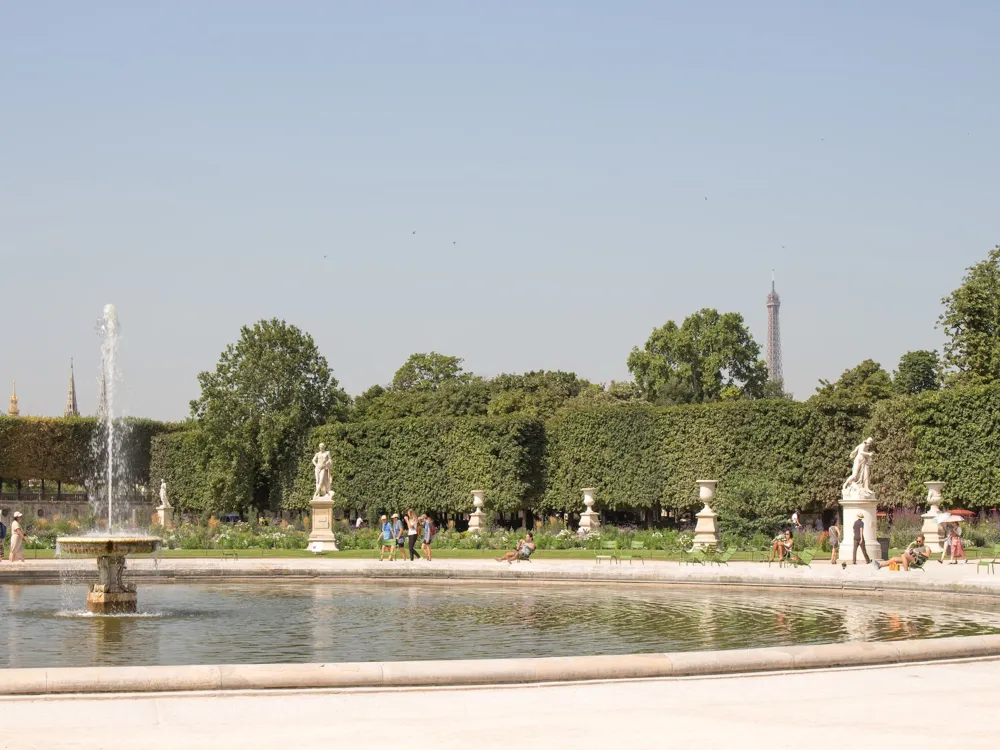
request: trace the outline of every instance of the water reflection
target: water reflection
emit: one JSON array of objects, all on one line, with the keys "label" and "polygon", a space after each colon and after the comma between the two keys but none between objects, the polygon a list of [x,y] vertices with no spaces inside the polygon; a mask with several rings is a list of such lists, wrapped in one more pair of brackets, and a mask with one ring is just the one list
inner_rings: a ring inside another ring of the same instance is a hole
[{"label": "water reflection", "polygon": [[376,583],[270,583],[144,585],[140,591],[140,613],[136,616],[100,617],[82,611],[86,588],[76,583],[59,586],[5,586],[7,595],[0,597],[0,636],[9,646],[0,655],[0,665],[9,667],[211,663],[243,663],[475,658],[627,653],[736,648],[859,640],[886,640],[1000,633],[1000,605],[978,603],[784,593],[676,589],[642,586],[597,587],[589,590],[559,586],[447,585]]}]

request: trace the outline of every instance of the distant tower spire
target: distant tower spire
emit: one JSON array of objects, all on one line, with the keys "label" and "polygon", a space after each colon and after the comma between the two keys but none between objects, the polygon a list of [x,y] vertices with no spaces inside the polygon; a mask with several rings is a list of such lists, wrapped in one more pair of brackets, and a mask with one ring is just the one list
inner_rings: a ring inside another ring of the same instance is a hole
[{"label": "distant tower spire", "polygon": [[18,398],[16,394],[16,381],[13,381],[12,394],[10,398],[9,415],[15,417],[19,416]]},{"label": "distant tower spire", "polygon": [[71,363],[68,390],[64,412],[64,417],[74,417],[79,416],[77,397],[76,393],[73,363],[71,358]]},{"label": "distant tower spire", "polygon": [[770,380],[783,384],[782,358],[780,336],[779,316],[780,298],[776,291],[774,271],[772,271],[772,288],[767,297],[768,323],[766,358]]}]

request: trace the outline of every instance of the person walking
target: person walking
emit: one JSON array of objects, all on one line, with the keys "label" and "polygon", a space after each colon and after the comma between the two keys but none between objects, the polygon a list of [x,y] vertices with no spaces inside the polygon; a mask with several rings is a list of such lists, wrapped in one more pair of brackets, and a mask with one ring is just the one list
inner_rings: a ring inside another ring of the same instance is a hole
[{"label": "person walking", "polygon": [[859,512],[853,525],[853,529],[854,539],[852,555],[852,564],[857,565],[857,555],[859,546],[864,557],[866,564],[870,564],[871,561],[864,543],[864,514]]},{"label": "person walking", "polygon": [[[0,518],[0,560],[1,562],[4,556],[4,552],[6,541],[7,527]],[[0,511],[0,515],[2,515],[2,511]]]},{"label": "person walking", "polygon": [[406,557],[405,546],[405,538],[403,526],[398,513],[393,513],[392,520],[394,547],[394,554],[397,549],[400,554],[400,559],[404,561]]},{"label": "person walking", "polygon": [[829,540],[832,549],[830,562],[835,565],[837,562],[841,536],[839,528],[835,522],[828,528]]},{"label": "person walking", "polygon": [[10,562],[24,562],[24,549],[26,542],[26,538],[22,529],[20,521],[22,513],[18,511],[13,514],[11,529]]},{"label": "person walking", "polygon": [[380,518],[381,527],[380,546],[380,552],[379,561],[382,561],[387,550],[389,551],[390,557],[390,561],[393,560],[396,547],[393,535],[392,524],[384,513]]},{"label": "person walking", "polygon": [[431,545],[436,529],[431,515],[423,515],[423,522],[422,549],[427,561],[431,561]]},{"label": "person walking", "polygon": [[409,560],[412,561],[421,557],[415,550],[415,545],[417,540],[418,528],[419,523],[415,512],[412,508],[407,510],[405,518],[406,519],[408,542],[409,555]]}]

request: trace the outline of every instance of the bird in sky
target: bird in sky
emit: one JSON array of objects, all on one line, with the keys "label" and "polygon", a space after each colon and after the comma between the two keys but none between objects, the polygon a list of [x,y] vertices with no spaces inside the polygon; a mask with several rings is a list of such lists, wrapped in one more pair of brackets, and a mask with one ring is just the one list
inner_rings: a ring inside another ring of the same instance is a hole
[{"label": "bird in sky", "polygon": [[415,230],[413,230],[412,234],[414,235],[416,234]]}]

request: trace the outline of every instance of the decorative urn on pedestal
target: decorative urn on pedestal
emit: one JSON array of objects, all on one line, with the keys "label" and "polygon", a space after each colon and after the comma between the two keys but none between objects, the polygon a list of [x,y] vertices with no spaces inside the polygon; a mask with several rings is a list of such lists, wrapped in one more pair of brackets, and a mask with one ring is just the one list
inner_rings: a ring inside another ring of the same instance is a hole
[{"label": "decorative urn on pedestal", "polygon": [[712,548],[718,549],[721,540],[717,522],[717,515],[710,507],[714,497],[717,480],[697,480],[696,482],[699,487],[699,498],[704,504],[703,509],[696,514],[697,520],[693,544],[693,548],[699,549]]}]

